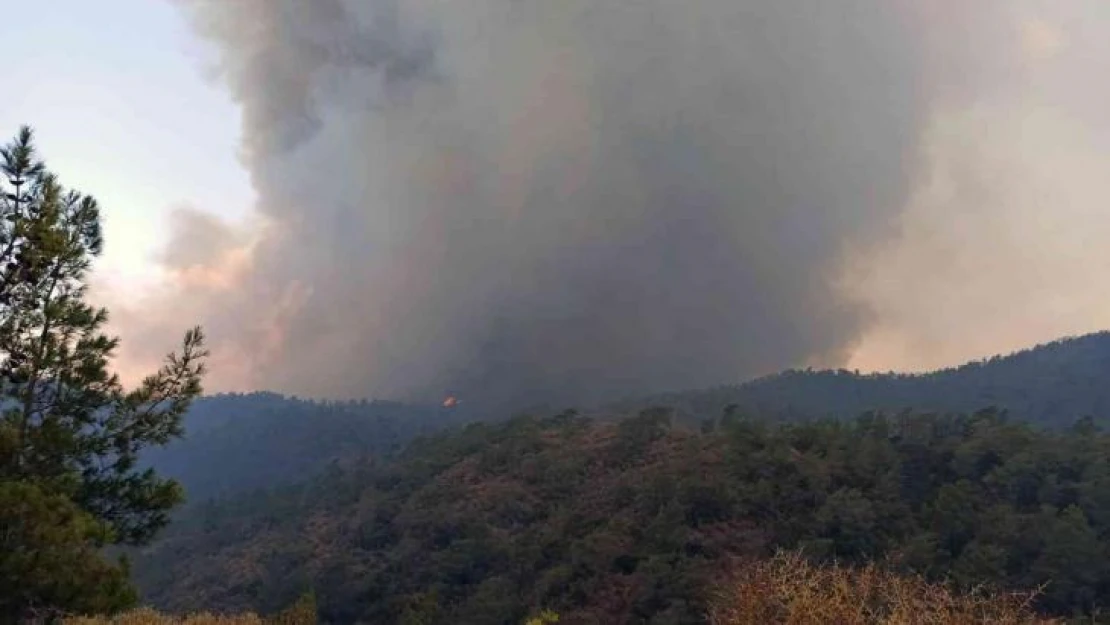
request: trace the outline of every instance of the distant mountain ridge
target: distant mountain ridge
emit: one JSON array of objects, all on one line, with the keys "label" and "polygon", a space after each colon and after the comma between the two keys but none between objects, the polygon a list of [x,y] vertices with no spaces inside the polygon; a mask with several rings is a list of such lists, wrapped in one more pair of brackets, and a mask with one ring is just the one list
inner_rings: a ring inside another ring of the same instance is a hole
[{"label": "distant mountain ridge", "polygon": [[[847,371],[788,371],[733,386],[656,395],[585,411],[599,418],[626,416],[649,406],[671,406],[687,424],[718,417],[732,404],[742,412],[771,419],[794,420],[828,417],[849,418],[869,411],[970,413],[990,406],[1007,410],[1011,417],[1050,427],[1064,427],[1085,416],[1105,417],[1110,415],[1110,331],[1051,342],[1005,356],[998,356],[927,374],[859,374]],[[382,456],[404,447],[412,438],[470,421],[497,420],[512,416],[383,401],[329,402],[291,398],[272,392],[208,396],[197,401],[185,420],[186,438],[147,453],[148,464],[183,483],[190,502],[299,481],[313,476],[333,462],[367,455]]]},{"label": "distant mountain ridge", "polygon": [[147,450],[145,461],[159,472],[182,482],[190,502],[298,481],[313,476],[332,462],[356,457],[385,455],[401,448],[416,436],[430,433],[459,422],[459,414],[429,406],[418,406],[378,400],[372,401],[326,402],[289,397],[267,392],[207,396],[196,401],[184,421],[186,436],[165,447]]},{"label": "distant mountain ridge", "polygon": [[1005,355],[1001,355],[923,374],[875,373],[862,374],[845,370],[789,370],[738,385],[663,394],[613,405],[610,410],[629,411],[648,405],[670,406],[686,417],[711,418],[719,415],[731,404],[743,412],[768,417],[793,420],[828,417],[852,417],[868,411],[899,412],[945,412],[966,413],[989,407],[1004,409],[1013,418],[1048,427],[1063,427],[1089,415],[1099,420],[1110,416],[1110,333],[1106,331],[1061,339]]}]

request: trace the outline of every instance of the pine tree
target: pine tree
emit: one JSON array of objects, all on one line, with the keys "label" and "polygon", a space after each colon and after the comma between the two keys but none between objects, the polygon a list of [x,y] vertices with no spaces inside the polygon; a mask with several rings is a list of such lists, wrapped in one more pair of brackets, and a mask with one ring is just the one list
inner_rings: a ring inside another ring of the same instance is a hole
[{"label": "pine tree", "polygon": [[86,303],[87,272],[103,245],[99,208],[94,198],[64,188],[37,158],[31,129],[24,127],[0,153],[0,296],[0,489],[6,514],[0,514],[0,576],[0,620],[20,618],[30,609],[122,608],[130,596],[120,589],[122,565],[100,561],[101,546],[117,544],[143,544],[168,522],[168,511],[183,499],[179,485],[137,465],[140,449],[165,443],[182,434],[181,416],[200,391],[206,353],[199,327],[186,332],[182,349],[168,357],[163,367],[129,392],[108,367],[119,340],[104,332],[108,311]]}]

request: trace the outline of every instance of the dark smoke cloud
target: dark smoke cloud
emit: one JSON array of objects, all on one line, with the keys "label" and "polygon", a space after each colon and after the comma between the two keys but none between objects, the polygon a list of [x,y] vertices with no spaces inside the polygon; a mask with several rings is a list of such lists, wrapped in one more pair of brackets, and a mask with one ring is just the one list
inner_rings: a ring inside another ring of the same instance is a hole
[{"label": "dark smoke cloud", "polygon": [[[578,402],[631,393],[722,383],[792,365],[842,362],[868,321],[867,311],[840,291],[835,281],[845,250],[869,244],[890,228],[914,179],[918,136],[925,115],[923,41],[909,3],[889,0],[558,0],[312,0],[180,0],[182,7],[218,50],[219,70],[243,112],[243,160],[253,179],[263,224],[248,234],[211,231],[211,223],[184,228],[166,259],[174,276],[218,276],[220,280],[188,279],[167,297],[176,316],[198,313],[219,355],[210,386],[261,386],[311,395],[429,397],[450,391],[482,402]],[[210,248],[215,240],[225,249],[199,259],[183,250]]]}]

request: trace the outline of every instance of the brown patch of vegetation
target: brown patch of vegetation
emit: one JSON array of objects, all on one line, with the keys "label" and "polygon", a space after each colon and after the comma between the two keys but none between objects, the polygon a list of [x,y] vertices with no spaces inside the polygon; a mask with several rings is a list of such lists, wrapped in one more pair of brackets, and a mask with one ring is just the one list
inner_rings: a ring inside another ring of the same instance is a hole
[{"label": "brown patch of vegetation", "polygon": [[255,614],[248,614],[232,616],[226,616],[204,613],[185,616],[179,616],[165,615],[148,608],[143,608],[112,617],[81,617],[64,620],[65,625],[264,625],[263,619]]},{"label": "brown patch of vegetation", "polygon": [[77,617],[64,620],[64,625],[317,625],[317,609],[315,596],[310,593],[301,597],[297,602],[278,613],[268,617],[261,617],[253,613],[248,613],[237,615],[220,615],[208,613],[202,613],[180,616],[163,614],[149,608],[141,608],[110,617]]},{"label": "brown patch of vegetation", "polygon": [[721,586],[710,612],[710,624],[715,625],[821,625],[832,623],[843,625],[1048,625],[1060,622],[1039,618],[1030,610],[1033,594],[991,594],[983,592],[957,594],[944,585],[929,582],[917,576],[900,576],[872,564],[857,568],[813,565],[797,552],[781,552],[771,559],[746,563]]}]

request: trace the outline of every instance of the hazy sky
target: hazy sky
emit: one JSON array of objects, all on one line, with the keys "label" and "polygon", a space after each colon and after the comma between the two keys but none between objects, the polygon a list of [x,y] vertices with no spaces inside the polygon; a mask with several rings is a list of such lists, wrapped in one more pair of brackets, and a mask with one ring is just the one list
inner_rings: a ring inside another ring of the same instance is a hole
[{"label": "hazy sky", "polygon": [[37,130],[39,147],[66,185],[93,194],[105,210],[107,246],[99,271],[103,280],[113,283],[150,279],[156,265],[149,261],[158,253],[166,238],[167,218],[174,207],[187,206],[236,219],[248,213],[253,198],[248,178],[238,160],[239,112],[221,84],[205,76],[205,51],[176,7],[160,0],[46,0],[32,5],[17,0],[0,0],[0,14],[19,17],[0,25],[0,57],[6,58],[0,111],[0,133],[10,138],[20,124],[30,124]]},{"label": "hazy sky", "polygon": [[[872,369],[926,369],[1011,350],[1063,336],[1110,327],[1110,297],[1105,296],[1110,257],[1110,87],[1104,79],[1110,67],[1110,3],[1099,0],[987,0],[975,2],[898,2],[921,41],[920,119],[907,129],[916,148],[903,205],[883,211],[897,217],[881,228],[885,236],[850,237],[867,240],[846,250],[836,284],[867,312],[855,317],[862,329],[841,361],[817,363]],[[119,333],[140,343],[152,334],[127,324],[143,324],[144,307],[127,308],[139,290],[166,278],[160,260],[205,270],[205,262],[185,257],[208,254],[214,237],[231,237],[225,227],[248,219],[258,198],[242,162],[241,115],[278,115],[266,105],[264,90],[211,72],[223,44],[229,59],[248,50],[232,31],[203,40],[177,3],[157,0],[44,0],[29,10],[27,2],[0,0],[1,15],[19,15],[19,22],[0,25],[0,55],[7,60],[0,109],[0,131],[10,136],[24,122],[37,128],[40,148],[66,184],[97,196],[106,211],[107,251],[96,276],[101,295],[119,313]],[[452,15],[446,4],[408,0],[399,4],[439,17]],[[242,386],[248,378],[217,373],[214,389]],[[567,99],[546,104],[558,114],[590,102]],[[537,48],[515,62],[547,63],[549,51]],[[233,245],[234,276],[253,261]],[[216,15],[239,0],[199,3]],[[255,176],[272,175],[273,163],[259,163],[256,144]],[[122,355],[138,363],[160,344]],[[181,300],[162,297],[152,310],[174,309]],[[295,58],[280,54],[275,62],[318,63],[316,57]],[[336,142],[345,140],[342,123],[329,126]],[[372,176],[354,171],[355,184],[372,185]],[[322,40],[305,49],[314,55],[330,44]],[[180,233],[198,233],[196,251]],[[562,139],[539,137],[536,144],[546,148]],[[463,76],[477,66],[448,67]],[[224,279],[226,265],[216,273],[200,280]],[[195,307],[203,317],[218,303]],[[180,329],[198,319],[173,319]],[[612,61],[619,77],[628,63]],[[364,197],[379,197],[374,189],[359,189]],[[255,0],[244,0],[241,7],[264,7]],[[342,153],[319,148],[322,156]],[[565,81],[582,78],[568,71]]]}]

